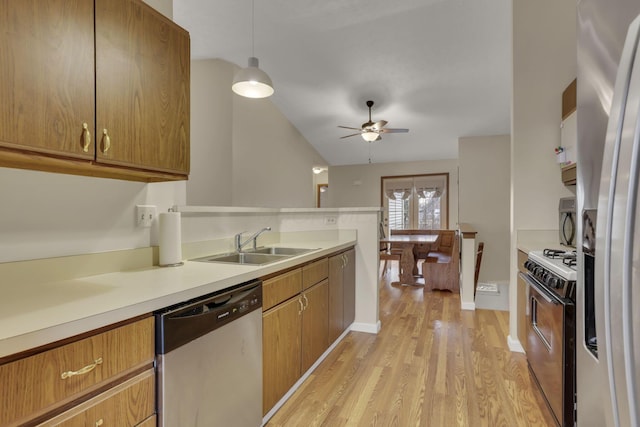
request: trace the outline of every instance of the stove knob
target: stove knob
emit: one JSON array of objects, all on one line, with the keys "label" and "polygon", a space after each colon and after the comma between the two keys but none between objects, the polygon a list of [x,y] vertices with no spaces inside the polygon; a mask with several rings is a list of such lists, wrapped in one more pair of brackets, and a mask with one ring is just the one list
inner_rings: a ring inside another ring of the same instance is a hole
[{"label": "stove knob", "polygon": [[525,269],[529,270],[530,271],[532,266],[532,262],[528,260],[524,262],[524,265]]},{"label": "stove knob", "polygon": [[556,289],[560,288],[560,280],[557,278],[552,278],[550,281],[550,287]]}]

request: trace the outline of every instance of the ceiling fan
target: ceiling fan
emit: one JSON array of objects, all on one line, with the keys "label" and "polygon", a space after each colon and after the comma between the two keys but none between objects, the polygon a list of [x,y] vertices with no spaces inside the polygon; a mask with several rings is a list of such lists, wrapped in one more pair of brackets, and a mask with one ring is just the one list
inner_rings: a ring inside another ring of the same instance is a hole
[{"label": "ceiling fan", "polygon": [[366,104],[369,110],[369,120],[362,124],[361,128],[357,128],[344,126],[337,126],[340,128],[355,130],[359,132],[341,137],[340,139],[342,139],[358,135],[361,135],[364,140],[368,142],[376,141],[381,139],[381,134],[386,133],[405,133],[409,131],[409,129],[395,128],[383,128],[388,122],[384,120],[373,122],[371,118],[371,109],[374,104],[370,99]]}]

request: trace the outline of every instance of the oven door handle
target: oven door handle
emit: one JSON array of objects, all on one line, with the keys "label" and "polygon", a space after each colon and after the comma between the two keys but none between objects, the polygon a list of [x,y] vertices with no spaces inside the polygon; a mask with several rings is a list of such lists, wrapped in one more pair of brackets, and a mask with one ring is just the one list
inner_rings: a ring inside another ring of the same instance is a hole
[{"label": "oven door handle", "polygon": [[540,286],[526,274],[520,272],[519,275],[528,285],[538,292],[543,299],[547,302],[556,305],[560,303],[558,300],[550,296],[547,291]]}]

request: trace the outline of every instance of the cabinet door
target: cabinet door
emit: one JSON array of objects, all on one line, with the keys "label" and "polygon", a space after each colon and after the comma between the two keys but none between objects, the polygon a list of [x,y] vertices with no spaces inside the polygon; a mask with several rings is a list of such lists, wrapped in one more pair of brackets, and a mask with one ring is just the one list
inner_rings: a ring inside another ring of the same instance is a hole
[{"label": "cabinet door", "polygon": [[329,322],[328,318],[329,290],[328,280],[326,279],[305,291],[302,296],[305,307],[302,317],[302,373],[306,372],[323,353],[329,347]]},{"label": "cabinet door", "polygon": [[301,344],[302,328],[301,324],[302,300],[297,296],[277,306],[263,314],[263,414],[266,414],[293,385],[299,378],[301,374]]},{"label": "cabinet door", "polygon": [[345,259],[345,266],[343,270],[343,280],[344,303],[343,311],[344,309],[343,330],[347,329],[355,320],[355,250],[351,249],[344,253]]},{"label": "cabinet door", "polygon": [[94,136],[94,49],[93,0],[3,0],[0,10],[0,146],[10,148],[91,160],[94,155],[93,143],[88,144],[84,152],[83,123],[87,123],[87,130]]},{"label": "cabinet door", "polygon": [[341,254],[329,257],[329,342],[332,343],[340,336],[343,331],[344,317],[344,299],[343,272],[344,260]]},{"label": "cabinet door", "polygon": [[[183,174],[187,174],[189,170],[190,39],[187,32],[139,0],[96,0],[95,36],[96,40],[96,137],[97,151],[96,160],[101,163]],[[109,144],[104,134],[105,129],[109,138]]]}]

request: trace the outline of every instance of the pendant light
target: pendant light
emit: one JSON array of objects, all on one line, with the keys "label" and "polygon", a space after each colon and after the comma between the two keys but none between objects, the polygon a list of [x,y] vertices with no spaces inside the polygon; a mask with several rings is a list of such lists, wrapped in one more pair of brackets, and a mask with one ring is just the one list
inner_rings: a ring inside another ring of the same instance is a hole
[{"label": "pendant light", "polygon": [[254,40],[255,0],[252,0],[252,56],[249,58],[247,67],[240,70],[235,74],[232,86],[232,90],[237,94],[244,97],[253,98],[265,98],[271,96],[274,92],[273,85],[270,78],[264,71],[260,69],[258,59],[254,56],[255,42]]}]

